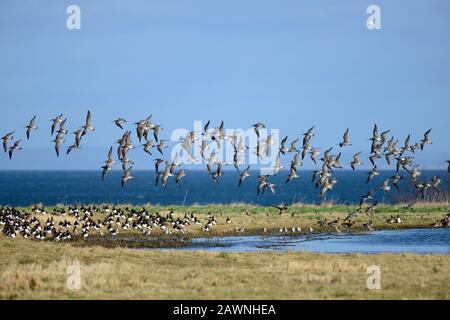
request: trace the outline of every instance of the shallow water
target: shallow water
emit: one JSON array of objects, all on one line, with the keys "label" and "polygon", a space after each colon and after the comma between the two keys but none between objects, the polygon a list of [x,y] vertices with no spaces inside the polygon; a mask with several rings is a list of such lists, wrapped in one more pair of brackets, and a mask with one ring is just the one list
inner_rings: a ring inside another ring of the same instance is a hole
[{"label": "shallow water", "polygon": [[371,232],[354,234],[343,233],[339,234],[312,234],[296,236],[272,236],[268,237],[254,236],[235,236],[219,238],[200,238],[193,240],[192,246],[182,248],[173,250],[196,250],[230,252],[248,252],[271,251],[275,252],[296,251],[301,251],[321,253],[368,253],[368,254],[388,252],[393,253],[450,254],[450,229],[419,229],[375,231]]}]

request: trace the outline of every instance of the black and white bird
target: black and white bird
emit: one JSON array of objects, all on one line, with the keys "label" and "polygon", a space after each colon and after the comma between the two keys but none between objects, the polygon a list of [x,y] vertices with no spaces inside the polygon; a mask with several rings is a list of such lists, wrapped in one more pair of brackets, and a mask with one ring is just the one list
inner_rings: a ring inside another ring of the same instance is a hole
[{"label": "black and white bird", "polygon": [[126,122],[127,122],[126,120],[122,118],[119,118],[113,121],[116,125],[118,127],[123,130],[123,127]]},{"label": "black and white bird", "polygon": [[13,147],[12,145],[9,149],[9,158],[12,159],[13,153],[23,149],[19,145],[21,141],[22,140],[18,140],[14,142]]}]

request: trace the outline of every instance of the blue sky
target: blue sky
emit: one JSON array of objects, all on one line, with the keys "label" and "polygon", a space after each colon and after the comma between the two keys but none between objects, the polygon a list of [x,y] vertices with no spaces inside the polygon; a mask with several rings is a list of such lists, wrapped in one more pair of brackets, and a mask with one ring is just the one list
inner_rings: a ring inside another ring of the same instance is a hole
[{"label": "blue sky", "polygon": [[[313,144],[324,148],[338,144],[344,130],[349,127],[353,145],[351,151],[367,150],[373,124],[378,123],[380,129],[390,129],[402,142],[409,132],[416,141],[428,128],[432,128],[433,145],[417,157],[423,168],[445,168],[444,161],[450,159],[450,42],[450,1],[365,1],[361,0],[231,1],[182,0],[138,1],[24,1],[2,0],[0,6],[0,135],[15,130],[24,138],[24,126],[35,113],[38,117],[38,128],[30,142],[23,142],[24,149],[10,162],[4,153],[0,153],[0,169],[97,169],[105,159],[108,148],[123,133],[110,122],[120,116],[134,122],[152,113],[156,122],[164,124],[166,137],[175,128],[192,128],[194,120],[211,120],[217,125],[222,119],[229,128],[247,128],[256,121],[261,121],[274,128],[281,128],[281,134],[295,138],[311,126],[317,125]],[[88,108],[92,111],[97,131],[83,140],[83,148],[69,157],[55,158],[49,132],[49,119],[62,112],[67,118],[70,131],[82,124]],[[366,27],[366,7],[374,3],[381,7],[382,29],[370,31]],[[81,6],[81,30],[66,30],[66,9],[71,3]],[[141,151],[136,151],[134,157],[140,170],[153,166]]]}]

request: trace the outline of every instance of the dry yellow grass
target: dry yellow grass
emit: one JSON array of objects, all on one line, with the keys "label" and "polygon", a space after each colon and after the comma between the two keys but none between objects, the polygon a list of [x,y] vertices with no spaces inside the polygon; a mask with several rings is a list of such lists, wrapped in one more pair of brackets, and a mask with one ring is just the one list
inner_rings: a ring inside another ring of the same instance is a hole
[{"label": "dry yellow grass", "polygon": [[[0,235],[0,298],[5,299],[450,299],[450,257],[445,255],[382,254],[378,255],[345,255],[298,253],[239,253],[235,254],[149,250],[111,249],[99,247],[76,247],[69,243],[40,242],[21,239],[11,239]],[[68,265],[79,264],[81,272],[81,290],[69,290],[66,285]],[[366,284],[369,265],[378,265],[381,269],[381,290],[368,290]]]}]

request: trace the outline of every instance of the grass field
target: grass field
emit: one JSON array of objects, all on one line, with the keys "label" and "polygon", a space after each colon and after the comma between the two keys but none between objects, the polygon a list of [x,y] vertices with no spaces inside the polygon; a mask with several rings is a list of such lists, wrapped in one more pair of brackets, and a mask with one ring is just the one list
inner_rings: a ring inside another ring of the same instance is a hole
[{"label": "grass field", "polygon": [[[414,255],[410,254],[350,255],[295,253],[256,253],[236,254],[147,250],[134,250],[119,248],[110,249],[101,247],[75,247],[70,244],[30,241],[0,237],[0,298],[5,299],[450,299],[450,257],[446,255]],[[367,285],[367,268],[372,264],[381,268],[381,290],[368,290]],[[81,273],[81,290],[69,290],[66,284],[68,277],[67,268],[72,264],[79,265]]]},{"label": "grass field", "polygon": [[[372,255],[353,254],[273,253],[225,253],[142,250],[115,247],[109,248],[94,242],[87,246],[83,240],[63,243],[16,238],[12,240],[0,234],[0,298],[5,299],[450,299],[450,257],[446,255],[384,254]],[[203,220],[210,210],[220,222],[209,232],[214,235],[233,234],[235,226],[245,227],[248,233],[259,233],[265,227],[275,232],[279,226],[290,227],[296,225],[306,228],[313,224],[316,232],[326,231],[316,227],[317,216],[331,220],[338,217],[342,218],[354,209],[343,206],[294,206],[280,217],[276,209],[239,205],[227,206],[151,208],[162,213],[172,209],[179,215],[192,211]],[[450,204],[418,204],[413,212],[401,207],[379,207],[372,217],[361,216],[358,220],[359,225],[372,218],[375,229],[427,227],[450,210]],[[367,266],[378,265],[381,271],[381,290],[368,290],[367,285]],[[81,290],[70,290],[66,285],[69,275],[68,266],[80,266]],[[391,214],[401,214],[404,224],[389,224],[385,221]],[[188,231],[193,236],[205,236],[197,224]],[[224,223],[226,217],[230,217],[232,224]],[[70,219],[66,216],[54,219]]]}]

